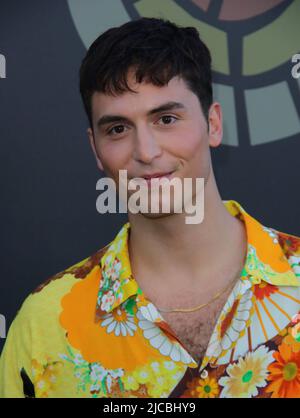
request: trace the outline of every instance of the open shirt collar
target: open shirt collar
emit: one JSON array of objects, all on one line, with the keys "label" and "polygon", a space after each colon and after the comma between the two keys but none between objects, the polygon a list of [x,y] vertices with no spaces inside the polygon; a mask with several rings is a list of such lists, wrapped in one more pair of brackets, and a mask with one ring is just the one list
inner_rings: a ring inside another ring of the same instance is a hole
[{"label": "open shirt collar", "polygon": [[[297,277],[287,259],[278,241],[276,231],[270,228],[265,227],[248,214],[237,201],[230,200],[223,202],[226,208],[232,216],[238,217],[245,225],[248,245],[245,263],[240,278],[244,281],[249,281],[249,285],[259,284],[263,281],[269,284],[279,286],[300,286],[300,278]],[[144,298],[143,294],[132,274],[130,263],[128,247],[128,241],[130,230],[130,223],[126,222],[109,246],[107,250],[100,260],[100,264],[102,276],[100,282],[96,306],[96,319],[110,312],[126,301],[128,303],[140,303]],[[136,301],[134,302],[132,296],[136,295]]]}]

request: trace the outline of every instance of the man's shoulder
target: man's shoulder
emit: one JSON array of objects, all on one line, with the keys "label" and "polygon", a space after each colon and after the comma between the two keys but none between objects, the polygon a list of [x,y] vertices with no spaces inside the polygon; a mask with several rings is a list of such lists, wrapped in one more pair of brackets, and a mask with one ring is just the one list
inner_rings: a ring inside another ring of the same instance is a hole
[{"label": "man's shoulder", "polygon": [[38,319],[39,321],[48,316],[56,317],[61,312],[61,303],[62,299],[79,280],[84,280],[95,267],[100,265],[101,258],[105,253],[109,245],[109,244],[95,252],[90,256],[63,270],[56,274],[51,276],[43,282],[28,295],[18,312],[17,316],[27,320],[30,318],[35,321]]},{"label": "man's shoulder", "polygon": [[101,248],[91,255],[67,268],[51,276],[46,280],[39,285],[31,294],[36,294],[41,292],[45,288],[55,281],[59,280],[60,282],[69,280],[70,279],[84,279],[93,269],[96,265],[100,266],[100,262],[102,257],[107,250],[110,244],[108,244]]}]

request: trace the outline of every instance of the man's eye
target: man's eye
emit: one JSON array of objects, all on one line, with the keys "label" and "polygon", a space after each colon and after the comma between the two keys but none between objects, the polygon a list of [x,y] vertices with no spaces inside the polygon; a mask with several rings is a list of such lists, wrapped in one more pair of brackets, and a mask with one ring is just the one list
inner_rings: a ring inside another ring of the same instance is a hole
[{"label": "man's eye", "polygon": [[165,115],[160,118],[160,119],[163,123],[163,125],[168,125],[172,124],[172,119],[175,120],[177,120],[177,118],[171,115]]},{"label": "man's eye", "polygon": [[124,125],[117,125],[108,130],[108,135],[116,135],[121,134],[123,133],[125,128]]}]

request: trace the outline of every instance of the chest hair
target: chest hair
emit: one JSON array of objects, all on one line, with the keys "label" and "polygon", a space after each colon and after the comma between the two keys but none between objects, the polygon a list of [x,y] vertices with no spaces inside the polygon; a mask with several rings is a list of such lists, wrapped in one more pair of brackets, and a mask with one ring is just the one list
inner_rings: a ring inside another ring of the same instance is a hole
[{"label": "chest hair", "polygon": [[226,296],[215,302],[208,307],[194,312],[190,312],[160,313],[175,335],[198,364],[203,358],[215,327],[217,321],[227,299],[227,294]]}]

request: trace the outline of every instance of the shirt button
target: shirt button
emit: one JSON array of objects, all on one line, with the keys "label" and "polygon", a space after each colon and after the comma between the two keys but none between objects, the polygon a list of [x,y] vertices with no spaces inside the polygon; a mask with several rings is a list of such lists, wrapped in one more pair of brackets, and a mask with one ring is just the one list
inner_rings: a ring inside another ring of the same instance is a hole
[{"label": "shirt button", "polygon": [[207,370],[203,370],[200,376],[202,379],[206,379],[208,377],[208,373]]}]

